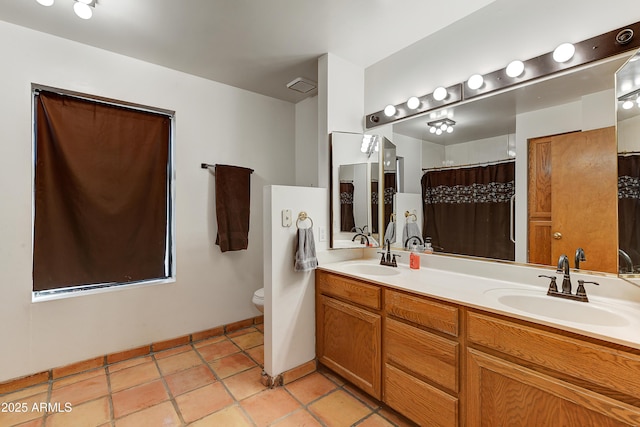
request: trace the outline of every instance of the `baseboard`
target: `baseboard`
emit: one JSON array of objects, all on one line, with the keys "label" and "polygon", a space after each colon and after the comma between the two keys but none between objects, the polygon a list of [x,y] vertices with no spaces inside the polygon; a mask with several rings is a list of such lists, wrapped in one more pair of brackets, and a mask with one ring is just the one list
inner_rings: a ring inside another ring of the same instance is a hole
[{"label": "baseboard", "polygon": [[272,377],[263,371],[261,380],[263,385],[272,388],[282,386],[290,383],[314,372],[317,370],[317,363],[316,358],[310,361],[286,371],[283,373]]},{"label": "baseboard", "polygon": [[143,356],[160,351],[218,336],[255,325],[264,323],[264,316],[255,317],[182,336],[118,352],[113,353],[55,368],[45,371],[13,379],[0,383],[0,395],[68,376],[80,373],[137,357]]}]

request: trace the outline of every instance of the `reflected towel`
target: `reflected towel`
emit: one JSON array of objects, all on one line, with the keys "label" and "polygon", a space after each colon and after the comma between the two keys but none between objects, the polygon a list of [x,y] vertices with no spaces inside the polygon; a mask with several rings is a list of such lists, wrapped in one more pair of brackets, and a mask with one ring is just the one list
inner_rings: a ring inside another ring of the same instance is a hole
[{"label": "reflected towel", "polygon": [[390,221],[386,228],[383,243],[387,243],[388,240],[391,244],[396,242],[396,223],[392,221]]},{"label": "reflected towel", "polygon": [[225,165],[216,165],[215,172],[215,181],[216,214],[218,229],[216,240],[216,244],[220,246],[222,252],[247,249],[250,217],[250,176],[253,171],[247,168]]},{"label": "reflected towel", "polygon": [[[406,222],[403,231],[403,245],[407,246],[410,242],[406,242],[410,237],[417,236],[421,238],[421,233],[417,223],[413,222]],[[416,244],[420,244],[420,243],[417,238],[416,240],[415,238]]]},{"label": "reflected towel", "polygon": [[318,265],[316,254],[314,237],[312,227],[304,229],[298,229],[297,232],[296,249],[295,258],[294,271],[306,271],[315,269]]}]

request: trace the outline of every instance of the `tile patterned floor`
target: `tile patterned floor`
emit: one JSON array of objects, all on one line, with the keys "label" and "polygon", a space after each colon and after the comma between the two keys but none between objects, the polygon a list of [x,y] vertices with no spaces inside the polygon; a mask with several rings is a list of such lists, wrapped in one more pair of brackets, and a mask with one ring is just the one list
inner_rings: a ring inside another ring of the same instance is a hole
[{"label": "tile patterned floor", "polygon": [[98,427],[128,427],[191,426],[195,427],[276,426],[280,427],[299,426],[355,426],[370,427],[409,426],[413,424],[360,392],[329,371],[320,370],[282,387],[269,390],[259,382],[263,363],[263,337],[262,324],[239,331],[114,364],[0,396],[0,426],[43,427],[73,427],[77,426]]}]

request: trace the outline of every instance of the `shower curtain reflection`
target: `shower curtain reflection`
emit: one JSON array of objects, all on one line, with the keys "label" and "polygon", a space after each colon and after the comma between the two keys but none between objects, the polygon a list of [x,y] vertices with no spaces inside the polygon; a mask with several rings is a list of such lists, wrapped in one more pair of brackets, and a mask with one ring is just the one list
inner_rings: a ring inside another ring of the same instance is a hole
[{"label": "shower curtain reflection", "polygon": [[515,257],[515,245],[510,239],[511,216],[511,200],[515,193],[515,161],[508,161],[503,163],[481,166],[427,170],[422,177],[423,214],[423,237],[430,237],[434,248],[442,252],[513,261]]},{"label": "shower curtain reflection", "polygon": [[640,225],[637,220],[640,216],[640,154],[624,155],[618,155],[618,213],[620,258],[619,273],[636,273],[640,262]]}]

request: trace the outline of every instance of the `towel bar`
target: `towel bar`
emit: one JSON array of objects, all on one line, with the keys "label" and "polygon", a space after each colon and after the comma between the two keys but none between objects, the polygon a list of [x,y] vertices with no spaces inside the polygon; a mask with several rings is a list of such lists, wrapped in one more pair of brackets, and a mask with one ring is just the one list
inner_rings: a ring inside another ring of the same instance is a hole
[{"label": "towel bar", "polygon": [[[204,163],[201,163],[201,168],[204,169],[215,168],[216,165]],[[255,172],[254,171],[253,169],[249,169],[251,170],[251,173]],[[215,171],[213,171],[212,172],[215,176]]]},{"label": "towel bar", "polygon": [[313,221],[311,217],[309,217],[307,213],[303,211],[299,213],[298,218],[296,222],[296,227],[299,228],[299,222],[304,221],[308,219],[311,223],[311,229],[313,226]]}]

